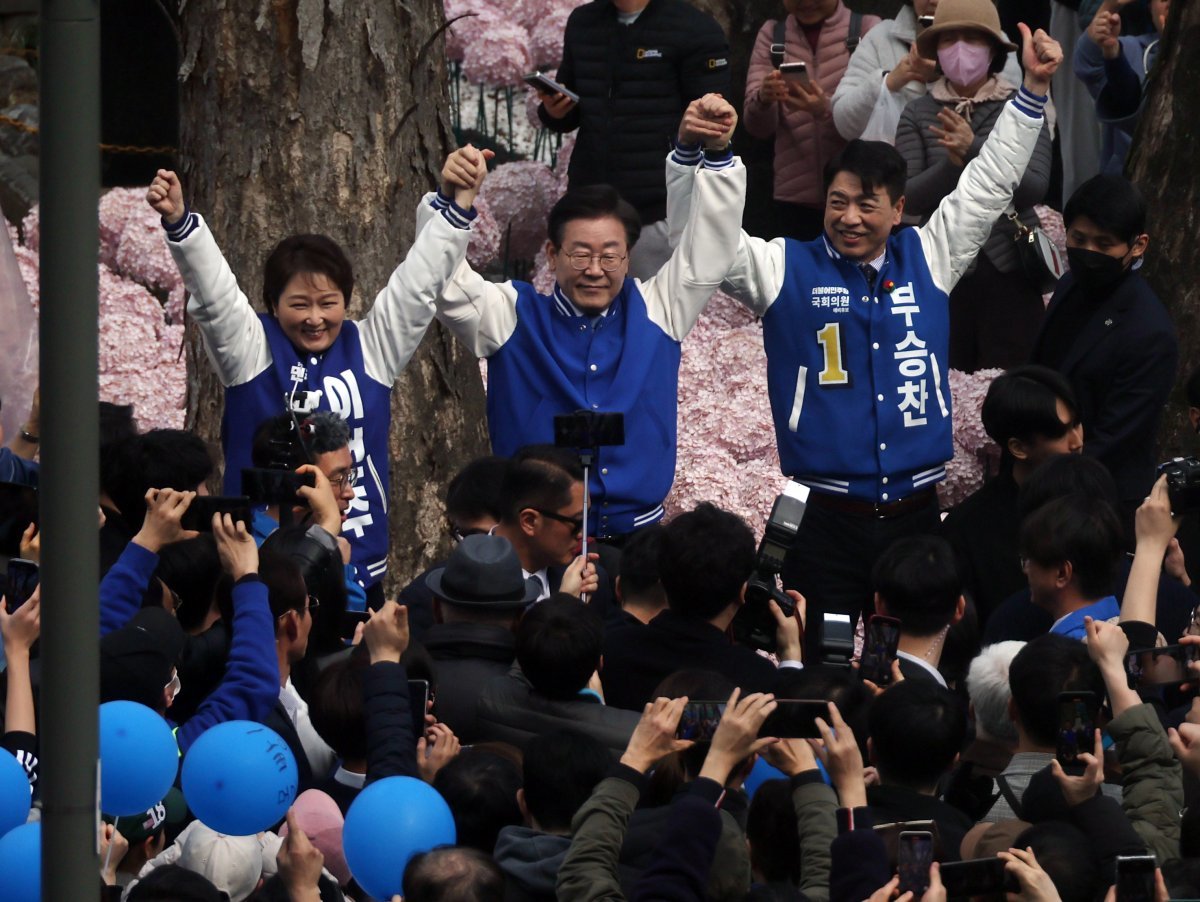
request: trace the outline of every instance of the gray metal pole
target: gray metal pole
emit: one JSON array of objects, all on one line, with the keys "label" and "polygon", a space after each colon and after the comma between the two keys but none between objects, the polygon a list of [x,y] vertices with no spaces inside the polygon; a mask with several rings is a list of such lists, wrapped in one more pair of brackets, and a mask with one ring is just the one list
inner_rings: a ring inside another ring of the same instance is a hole
[{"label": "gray metal pole", "polygon": [[96,823],[98,736],[98,568],[97,500],[99,495],[97,378],[99,133],[100,28],[98,0],[42,0],[40,27],[40,274],[40,377],[42,404],[41,479],[42,569],[41,770],[43,808],[42,891],[44,901],[99,899]]}]

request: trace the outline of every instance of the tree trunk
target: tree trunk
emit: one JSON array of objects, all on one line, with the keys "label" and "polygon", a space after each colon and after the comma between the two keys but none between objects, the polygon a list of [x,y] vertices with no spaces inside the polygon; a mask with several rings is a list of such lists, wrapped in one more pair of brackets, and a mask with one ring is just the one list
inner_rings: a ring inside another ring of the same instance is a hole
[{"label": "tree trunk", "polygon": [[[349,312],[359,318],[412,244],[416,203],[432,186],[453,136],[449,125],[441,0],[261,0],[248,2],[186,4],[181,15],[181,176],[189,203],[205,216],[246,294],[258,305],[264,259],[275,243],[292,232],[324,232],[346,247],[356,266],[356,287]],[[407,579],[444,550],[443,485],[463,463],[487,449],[481,383],[476,361],[435,323],[394,390],[391,445],[391,587]],[[215,443],[219,435],[224,396],[192,326],[188,350],[188,426]]]},{"label": "tree trunk", "polygon": [[1150,241],[1143,273],[1174,318],[1180,342],[1180,366],[1176,391],[1165,417],[1160,437],[1164,457],[1191,447],[1182,387],[1188,375],[1200,364],[1200,338],[1197,334],[1197,315],[1200,310],[1200,265],[1196,258],[1197,210],[1200,206],[1200,177],[1196,165],[1196,148],[1200,141],[1200,127],[1195,114],[1200,108],[1200,3],[1176,3],[1171,6],[1155,70],[1151,73],[1127,171],[1146,196],[1149,213],[1147,227]]}]

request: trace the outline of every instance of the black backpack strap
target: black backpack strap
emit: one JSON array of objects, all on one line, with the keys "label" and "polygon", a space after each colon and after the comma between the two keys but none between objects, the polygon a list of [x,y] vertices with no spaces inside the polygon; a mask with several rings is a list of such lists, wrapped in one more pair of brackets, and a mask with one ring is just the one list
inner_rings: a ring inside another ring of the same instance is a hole
[{"label": "black backpack strap", "polygon": [[1021,804],[1009,784],[1006,778],[1002,775],[998,775],[995,780],[1000,790],[1001,795],[1005,798],[1017,819],[1023,819]]},{"label": "black backpack strap", "polygon": [[845,43],[847,48],[848,54],[853,54],[860,42],[862,30],[863,17],[861,13],[851,11],[848,35]]},{"label": "black backpack strap", "polygon": [[778,69],[785,60],[786,44],[786,18],[782,19],[776,20],[774,24],[773,39],[770,49],[771,62],[774,68]]}]

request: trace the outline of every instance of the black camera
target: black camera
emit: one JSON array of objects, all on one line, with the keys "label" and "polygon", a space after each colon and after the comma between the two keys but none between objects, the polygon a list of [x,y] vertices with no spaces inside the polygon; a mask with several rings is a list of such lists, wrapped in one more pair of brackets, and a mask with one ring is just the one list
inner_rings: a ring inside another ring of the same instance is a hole
[{"label": "black camera", "polygon": [[1172,513],[1178,516],[1200,511],[1200,459],[1193,457],[1178,457],[1159,465],[1158,473],[1167,476],[1167,487]]},{"label": "black camera", "polygon": [[757,552],[755,568],[747,584],[744,604],[735,616],[732,625],[735,639],[744,645],[772,652],[776,647],[776,624],[768,603],[773,599],[787,616],[795,616],[795,605],[791,598],[778,588],[776,578],[781,571],[786,553],[794,541],[804,515],[809,489],[793,481],[775,500]]}]

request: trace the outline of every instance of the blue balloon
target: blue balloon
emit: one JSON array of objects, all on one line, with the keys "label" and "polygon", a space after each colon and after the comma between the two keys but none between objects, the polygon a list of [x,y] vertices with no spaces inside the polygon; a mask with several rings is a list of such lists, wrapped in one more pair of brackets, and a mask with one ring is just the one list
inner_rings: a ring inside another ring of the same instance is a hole
[{"label": "blue balloon", "polygon": [[186,752],[182,769],[182,789],[189,807],[198,819],[216,832],[234,836],[250,835],[270,828],[283,819],[297,793],[298,771],[294,756],[284,740],[274,731],[258,723],[249,721],[227,721],[211,728],[200,735]]},{"label": "blue balloon", "polygon": [[0,897],[7,902],[41,902],[41,822],[31,822],[18,827],[10,831],[0,839]]},{"label": "blue balloon", "polygon": [[177,775],[179,754],[177,743],[170,727],[163,717],[148,707],[131,701],[113,701],[100,705],[101,810],[111,816],[123,816],[144,813],[162,800],[173,784]]},{"label": "blue balloon", "polygon": [[12,754],[6,750],[0,748],[0,837],[27,821],[31,805],[31,787],[25,770]]},{"label": "blue balloon", "polygon": [[758,789],[764,782],[777,779],[787,779],[785,774],[770,764],[760,755],[757,759],[750,773],[744,781],[743,787],[748,796],[752,798]]},{"label": "blue balloon", "polygon": [[388,899],[401,892],[403,872],[409,860],[415,855],[441,845],[453,845],[456,840],[455,824],[450,808],[438,792],[422,781],[409,777],[397,776],[380,780],[366,787],[354,800],[345,817],[342,842],[346,861],[355,880],[375,899]]}]

